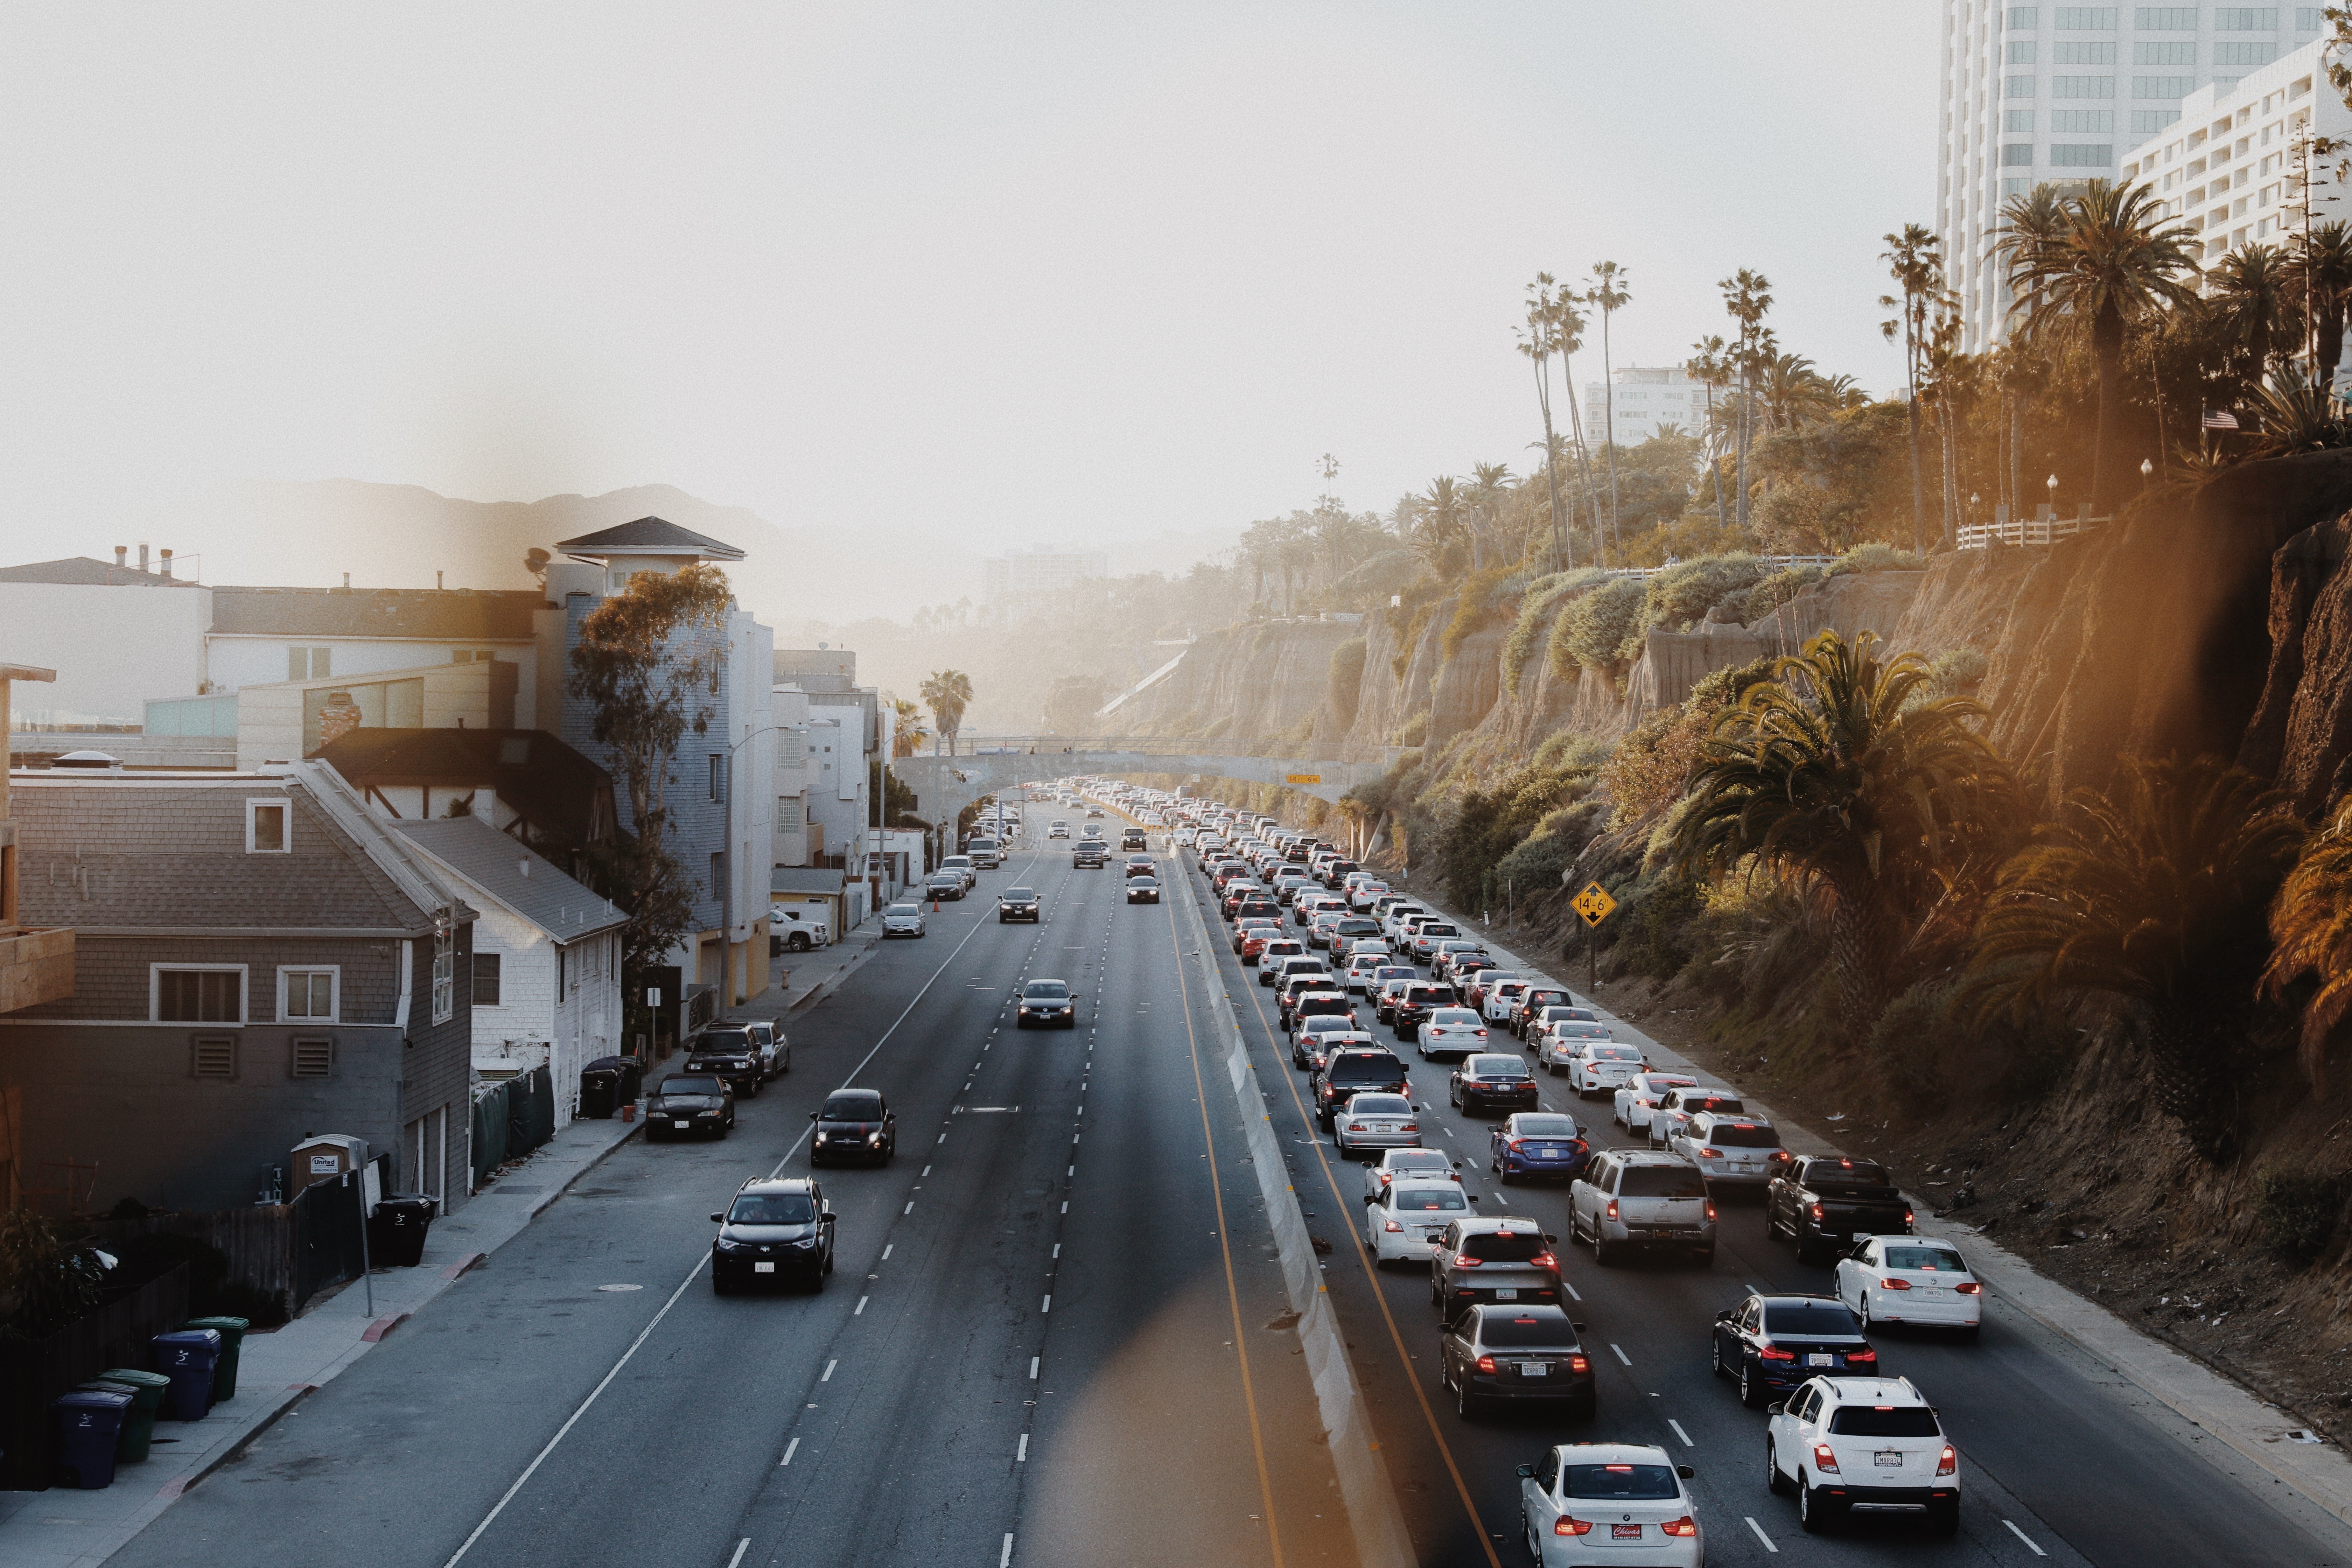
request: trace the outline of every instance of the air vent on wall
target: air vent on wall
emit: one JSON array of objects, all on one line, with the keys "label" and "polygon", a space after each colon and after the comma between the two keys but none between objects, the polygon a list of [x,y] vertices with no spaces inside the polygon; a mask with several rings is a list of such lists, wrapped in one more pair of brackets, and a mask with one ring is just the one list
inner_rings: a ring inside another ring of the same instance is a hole
[{"label": "air vent on wall", "polygon": [[236,1077],[236,1041],[234,1036],[207,1035],[194,1037],[192,1042],[191,1072],[194,1078],[228,1079]]},{"label": "air vent on wall", "polygon": [[331,1077],[333,1063],[333,1041],[327,1037],[304,1037],[292,1040],[291,1076],[298,1079]]}]

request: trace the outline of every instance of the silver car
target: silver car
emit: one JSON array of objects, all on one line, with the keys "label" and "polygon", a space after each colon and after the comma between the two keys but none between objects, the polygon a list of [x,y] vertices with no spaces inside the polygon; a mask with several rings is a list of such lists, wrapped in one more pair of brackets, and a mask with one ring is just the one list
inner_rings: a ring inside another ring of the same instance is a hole
[{"label": "silver car", "polygon": [[1608,1150],[1595,1156],[1570,1188],[1570,1238],[1591,1242],[1596,1264],[1607,1266],[1626,1250],[1661,1248],[1687,1252],[1702,1261],[1712,1260],[1716,1240],[1716,1209],[1708,1196],[1706,1177],[1689,1162],[1675,1155],[1628,1150]]},{"label": "silver car", "polygon": [[1727,1185],[1763,1188],[1772,1180],[1775,1155],[1782,1152],[1781,1137],[1769,1122],[1744,1112],[1702,1111],[1691,1116],[1670,1145],[1674,1152],[1693,1163],[1705,1176],[1711,1188]]},{"label": "silver car", "polygon": [[895,903],[885,906],[880,916],[882,936],[886,938],[899,936],[924,937],[927,930],[925,912],[919,905],[912,903]]},{"label": "silver car", "polygon": [[1333,1136],[1336,1148],[1344,1154],[1368,1149],[1418,1147],[1421,1142],[1417,1110],[1412,1100],[1402,1095],[1384,1091],[1354,1094],[1333,1118]]},{"label": "silver car", "polygon": [[1469,1213],[1466,1196],[1458,1180],[1416,1172],[1400,1175],[1387,1186],[1366,1194],[1366,1243],[1379,1267],[1401,1261],[1426,1263],[1447,1225]]}]

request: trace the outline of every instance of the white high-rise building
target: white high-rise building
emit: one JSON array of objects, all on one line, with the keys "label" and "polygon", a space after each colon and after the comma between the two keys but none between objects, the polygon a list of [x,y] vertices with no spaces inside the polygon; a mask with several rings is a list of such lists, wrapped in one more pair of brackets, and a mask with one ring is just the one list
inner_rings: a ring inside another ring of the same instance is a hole
[{"label": "white high-rise building", "polygon": [[2326,24],[2320,5],[2084,5],[1946,0],[1939,94],[1942,153],[1936,221],[1951,287],[1962,303],[1964,352],[1979,352],[2002,339],[2008,301],[1990,252],[2003,202],[2042,183],[2065,184],[2119,175],[2118,153],[2158,135],[2181,118],[2181,101],[2210,85],[2226,92],[2243,78],[2319,37]]},{"label": "white high-rise building", "polygon": [[1057,595],[1087,579],[1108,576],[1108,555],[1103,552],[1042,548],[1017,550],[1005,556],[988,558],[984,563],[984,600],[993,604],[1010,599]]},{"label": "white high-rise building", "polygon": [[[1685,435],[1698,436],[1706,432],[1706,389],[1681,366],[1657,368],[1625,366],[1614,370],[1614,439],[1622,447],[1632,447],[1653,437],[1664,426],[1674,425]],[[1611,416],[1607,385],[1595,379],[1585,384],[1582,418],[1585,438],[1595,450],[1610,443]]]}]

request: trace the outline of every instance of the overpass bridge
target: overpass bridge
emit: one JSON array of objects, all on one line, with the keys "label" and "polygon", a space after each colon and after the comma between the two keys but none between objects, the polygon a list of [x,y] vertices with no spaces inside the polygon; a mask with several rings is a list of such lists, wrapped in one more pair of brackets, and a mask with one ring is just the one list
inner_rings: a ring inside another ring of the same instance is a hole
[{"label": "overpass bridge", "polygon": [[961,736],[952,752],[891,759],[890,773],[917,795],[916,813],[932,822],[951,824],[965,805],[1013,787],[1071,775],[1152,773],[1219,778],[1281,786],[1334,803],[1353,788],[1382,778],[1395,753],[1385,748],[1377,759],[1355,762],[1238,753],[1215,750],[1214,743],[1180,737]]}]

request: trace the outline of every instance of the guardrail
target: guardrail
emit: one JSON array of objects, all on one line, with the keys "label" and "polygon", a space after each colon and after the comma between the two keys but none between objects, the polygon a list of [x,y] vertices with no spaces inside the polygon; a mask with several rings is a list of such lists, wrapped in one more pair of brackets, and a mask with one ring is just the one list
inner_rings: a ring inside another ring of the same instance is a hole
[{"label": "guardrail", "polygon": [[1297,750],[1271,741],[1241,742],[1160,736],[961,735],[948,750],[936,753],[925,750],[908,762],[933,755],[971,757],[998,754],[1033,754],[1042,756],[1065,753],[1113,752],[1164,755],[1211,754],[1276,757]]}]

